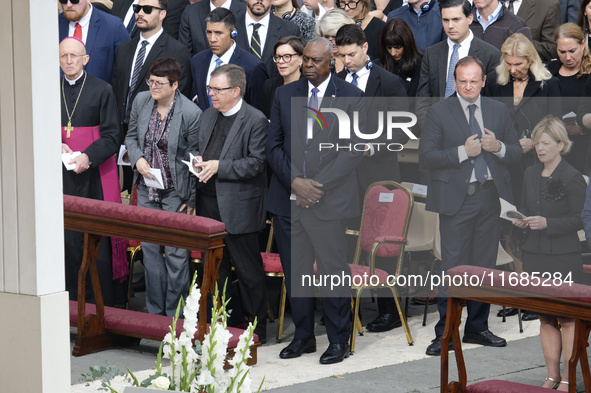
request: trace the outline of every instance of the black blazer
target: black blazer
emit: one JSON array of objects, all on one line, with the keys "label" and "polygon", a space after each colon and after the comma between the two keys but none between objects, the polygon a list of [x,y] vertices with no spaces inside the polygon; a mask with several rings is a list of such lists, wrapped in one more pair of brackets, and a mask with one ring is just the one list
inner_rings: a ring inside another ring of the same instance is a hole
[{"label": "black blazer", "polygon": [[[396,111],[409,111],[409,106],[403,79],[374,64],[370,71],[365,91],[367,114],[366,118],[367,124],[367,133],[375,132],[378,128],[379,112]],[[373,181],[388,180],[400,181],[400,174],[396,151],[391,151],[387,149],[376,149],[373,156],[364,156],[361,165],[357,168],[362,189],[366,189]],[[410,139],[403,131],[397,128],[393,131],[392,139],[387,139],[387,135],[384,131],[380,137],[366,142],[382,143],[386,144],[395,143],[405,144]],[[348,71],[343,70],[336,75],[340,78],[345,79]],[[401,119],[401,121],[409,121],[409,119]]]},{"label": "black blazer", "polygon": [[[178,35],[180,42],[186,45],[192,56],[204,50],[209,49],[209,45],[206,34],[206,26],[205,19],[210,11],[210,0],[202,0],[186,7],[181,17]],[[240,11],[245,9],[245,3],[241,0],[231,0],[230,9],[235,15]]]},{"label": "black blazer", "polygon": [[[245,101],[253,107],[258,108],[261,94],[261,87],[268,78],[265,66],[259,59],[243,50],[237,46],[230,59],[230,63],[241,67],[245,70],[247,85],[244,97]],[[204,111],[210,107],[206,87],[207,75],[213,54],[211,50],[207,49],[195,55],[191,60],[191,66],[193,82],[192,96],[197,94],[199,99],[198,106]]]},{"label": "black blazer", "polygon": [[259,102],[260,110],[264,113],[267,118],[270,118],[273,101],[276,89],[279,87],[284,85],[284,80],[282,76],[276,76],[265,81],[263,85],[260,103]]},{"label": "black blazer", "polygon": [[[358,192],[350,192],[357,189],[357,179],[353,171],[362,159],[362,152],[332,149],[328,150],[320,150],[320,143],[346,143],[338,137],[337,117],[332,113],[323,112],[329,132],[317,132],[306,145],[307,119],[305,107],[308,94],[308,80],[303,78],[297,81],[278,88],[275,93],[266,150],[268,162],[273,172],[269,188],[269,197],[267,201],[267,210],[273,214],[288,217],[299,215],[301,208],[293,202],[290,203],[291,183],[295,177],[304,177],[313,179],[324,185],[322,189],[325,193],[318,203],[311,208],[316,216],[322,220],[339,220],[359,216],[359,202]],[[348,113],[364,110],[363,92],[359,89],[331,74],[331,79],[319,108],[338,107]],[[302,97],[302,110],[292,112],[292,97]],[[350,143],[357,143],[361,141],[353,137]],[[304,157],[307,165],[304,171]],[[295,127],[292,129],[292,119]]]},{"label": "black blazer", "polygon": [[[458,147],[464,144],[467,138],[471,136],[468,121],[455,94],[443,101],[435,104],[429,109],[422,132],[419,148],[419,162],[425,168],[430,170],[430,182],[426,206],[427,210],[433,211],[446,215],[453,215],[458,212],[463,203],[474,166],[474,160],[469,158],[460,163],[458,153]],[[497,190],[500,197],[512,202],[511,182],[507,165],[519,162],[521,158],[521,149],[507,109],[504,104],[486,97],[481,97],[481,110],[483,118],[484,127],[493,132],[498,140],[502,141],[505,145],[506,151],[502,159],[490,152],[482,151]]]},{"label": "black blazer", "polygon": [[[150,90],[144,80],[149,76],[148,71],[150,66],[156,60],[165,57],[171,57],[176,59],[181,65],[181,78],[179,81],[179,89],[183,95],[190,96],[192,81],[190,69],[190,57],[186,48],[176,40],[170,36],[164,31],[154,44],[145,60],[140,73],[139,78],[129,102],[130,107],[139,92]],[[115,93],[120,119],[123,120],[125,115],[129,85],[135,52],[140,39],[139,35],[132,40],[126,42],[120,46],[115,59],[112,81],[112,85]]]},{"label": "black blazer", "polygon": [[[299,27],[293,23],[279,18],[270,12],[269,26],[262,54],[261,61],[266,65],[268,76],[273,77],[279,75],[277,68],[272,59],[273,53],[273,47],[278,40],[283,37],[293,35],[300,36],[301,34]],[[246,6],[236,14],[237,23],[236,27],[238,34],[236,41],[237,45],[246,51],[250,53],[250,44],[248,37],[245,21]]]},{"label": "black blazer", "polygon": [[[186,6],[190,4],[190,0],[168,0],[167,14],[163,22],[163,29],[171,36],[176,39],[178,39],[179,26],[183,12]],[[114,0],[111,14],[117,16],[123,21],[133,1],[134,0]],[[134,38],[139,36],[139,31],[136,25],[131,32],[131,37]]]},{"label": "black blazer", "polygon": [[[541,195],[540,186],[543,163],[538,163],[527,168],[524,177],[521,207],[521,212],[529,216],[541,215],[547,219],[547,228],[543,230],[528,230],[526,240],[522,246],[522,250],[533,253],[554,254],[562,254],[582,251],[577,232],[584,227],[581,216],[586,194],[586,183],[582,175],[563,158],[551,176],[551,180],[555,185],[557,189],[552,195],[545,197]],[[559,196],[553,194],[564,194]]]}]

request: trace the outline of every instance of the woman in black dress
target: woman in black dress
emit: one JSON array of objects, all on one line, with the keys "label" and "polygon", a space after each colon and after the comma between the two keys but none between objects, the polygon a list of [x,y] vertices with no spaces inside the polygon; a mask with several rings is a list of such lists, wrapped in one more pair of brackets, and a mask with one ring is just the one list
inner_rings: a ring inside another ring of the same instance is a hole
[{"label": "woman in black dress", "polygon": [[575,23],[565,23],[555,31],[555,41],[557,45],[558,58],[547,63],[548,70],[557,78],[561,90],[563,110],[562,117],[566,125],[566,129],[573,144],[571,151],[565,158],[571,165],[584,174],[588,174],[590,167],[586,163],[587,152],[589,141],[588,130],[582,128],[576,117],[581,99],[584,95],[585,85],[591,72],[591,57],[584,39],[583,31]]},{"label": "woman in black dress", "polygon": [[273,59],[279,72],[279,76],[266,80],[264,84],[260,102],[260,110],[270,119],[275,90],[279,87],[300,79],[301,75],[302,57],[306,42],[303,37],[291,36],[287,36],[278,40],[274,46],[274,55]]},{"label": "woman in black dress", "polygon": [[[571,142],[563,124],[557,117],[549,116],[541,120],[532,132],[532,137],[539,162],[527,168],[524,175],[521,212],[528,217],[513,224],[527,231],[523,248],[523,269],[530,274],[530,282],[534,282],[536,276],[543,280],[550,276],[552,280],[559,278],[564,281],[576,281],[581,279],[583,273],[582,269],[581,248],[577,232],[583,228],[581,216],[586,194],[586,184],[582,175],[561,157],[570,150]],[[544,387],[551,388],[555,386],[560,390],[568,391],[568,361],[572,353],[574,338],[574,320],[547,315],[540,315],[540,337],[548,373]],[[562,351],[564,370],[562,377],[560,371],[560,357]]]},{"label": "woman in black dress", "polygon": [[345,11],[349,17],[355,21],[363,30],[366,36],[368,47],[367,53],[372,60],[378,59],[379,49],[378,45],[380,33],[385,25],[385,22],[378,18],[376,18],[369,14],[371,7],[370,0],[341,0],[336,2],[336,6]]},{"label": "woman in black dress", "polygon": [[381,66],[392,73],[397,75],[403,79],[408,97],[415,97],[419,82],[421,63],[423,54],[417,48],[412,31],[408,25],[403,19],[395,18],[387,22],[380,35],[379,46],[379,61]]}]

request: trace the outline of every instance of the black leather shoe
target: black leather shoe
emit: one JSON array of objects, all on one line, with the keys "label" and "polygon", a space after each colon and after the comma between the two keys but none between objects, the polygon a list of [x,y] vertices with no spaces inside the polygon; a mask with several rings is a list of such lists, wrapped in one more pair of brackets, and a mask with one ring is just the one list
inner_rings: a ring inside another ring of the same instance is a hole
[{"label": "black leather shoe", "polygon": [[488,330],[482,332],[476,333],[465,333],[462,341],[465,343],[472,343],[481,345],[485,346],[498,347],[503,347],[507,344],[506,340],[493,334],[493,333]]},{"label": "black leather shoe", "polygon": [[504,310],[502,309],[499,310],[497,314],[497,317],[507,317],[517,315],[518,311],[518,309],[509,307]]},{"label": "black leather shoe", "polygon": [[349,346],[347,343],[341,344],[343,343],[337,343],[333,344],[330,344],[328,348],[322,355],[320,358],[320,364],[332,364],[336,363],[341,362],[350,355]]},{"label": "black leather shoe", "polygon": [[279,356],[283,359],[290,359],[300,357],[304,353],[312,353],[316,351],[316,340],[313,336],[305,340],[297,339],[292,340],[292,342],[280,352]]},{"label": "black leather shoe", "polygon": [[522,316],[522,320],[525,321],[531,321],[539,319],[539,315],[529,311],[523,311]]},{"label": "black leather shoe", "polygon": [[385,313],[387,314],[381,314],[373,321],[369,323],[366,327],[368,331],[373,332],[384,332],[389,331],[395,328],[402,326],[402,323],[400,319],[398,314],[391,314]]},{"label": "black leather shoe", "polygon": [[[440,356],[441,354],[441,336],[437,336],[427,348],[426,350],[426,354],[430,356]],[[454,350],[454,346],[452,341],[450,338],[449,345],[449,350]]]}]

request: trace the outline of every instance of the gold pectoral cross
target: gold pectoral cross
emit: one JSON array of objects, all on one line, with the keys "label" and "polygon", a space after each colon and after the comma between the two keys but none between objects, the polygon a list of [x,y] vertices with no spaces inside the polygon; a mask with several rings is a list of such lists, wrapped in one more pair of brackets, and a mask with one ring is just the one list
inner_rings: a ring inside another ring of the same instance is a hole
[{"label": "gold pectoral cross", "polygon": [[68,123],[66,127],[64,128],[67,133],[66,137],[69,138],[70,138],[70,134],[74,129],[71,124],[71,121],[68,121]]}]

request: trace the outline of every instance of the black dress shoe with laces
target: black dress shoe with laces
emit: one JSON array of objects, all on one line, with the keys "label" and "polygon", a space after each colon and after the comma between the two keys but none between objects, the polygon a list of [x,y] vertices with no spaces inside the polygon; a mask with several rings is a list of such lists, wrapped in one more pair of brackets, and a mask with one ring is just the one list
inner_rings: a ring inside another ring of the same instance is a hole
[{"label": "black dress shoe with laces", "polygon": [[373,321],[369,323],[366,327],[368,331],[373,332],[385,332],[393,329],[402,326],[402,323],[398,314],[391,314],[387,313],[385,314],[381,314]]},{"label": "black dress shoe with laces", "polygon": [[324,352],[320,358],[320,364],[332,364],[336,363],[341,362],[350,355],[349,345],[346,343],[335,343],[329,345],[328,349]]},{"label": "black dress shoe with laces", "polygon": [[[427,348],[426,350],[426,354],[430,356],[440,356],[441,354],[441,336],[437,336]],[[450,338],[448,349],[449,347],[449,350],[454,350],[454,346],[452,341]]]},{"label": "black dress shoe with laces", "polygon": [[286,347],[279,354],[280,358],[285,359],[290,359],[300,357],[304,353],[312,353],[316,351],[316,341],[314,336],[304,340],[299,339],[295,339]]},{"label": "black dress shoe with laces", "polygon": [[490,330],[487,330],[482,332],[476,333],[465,333],[462,341],[465,343],[472,343],[481,345],[485,346],[498,347],[503,347],[507,344],[506,340],[493,334]]}]

